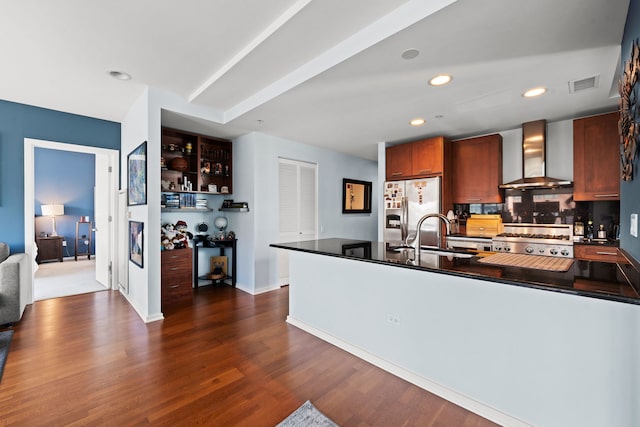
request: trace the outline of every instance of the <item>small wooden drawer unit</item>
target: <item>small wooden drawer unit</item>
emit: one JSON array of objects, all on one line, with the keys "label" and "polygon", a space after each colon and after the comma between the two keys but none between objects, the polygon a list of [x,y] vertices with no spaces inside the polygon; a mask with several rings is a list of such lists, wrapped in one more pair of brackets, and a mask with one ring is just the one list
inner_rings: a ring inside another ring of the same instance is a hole
[{"label": "small wooden drawer unit", "polygon": [[620,261],[624,261],[624,258],[617,247],[600,245],[592,245],[574,244],[574,255],[575,259],[593,261],[616,263]]},{"label": "small wooden drawer unit", "polygon": [[191,248],[183,248],[185,249],[166,250],[161,252],[161,302],[162,306],[176,302],[190,300],[193,292],[192,285],[192,276],[193,278],[192,267],[193,257]]}]

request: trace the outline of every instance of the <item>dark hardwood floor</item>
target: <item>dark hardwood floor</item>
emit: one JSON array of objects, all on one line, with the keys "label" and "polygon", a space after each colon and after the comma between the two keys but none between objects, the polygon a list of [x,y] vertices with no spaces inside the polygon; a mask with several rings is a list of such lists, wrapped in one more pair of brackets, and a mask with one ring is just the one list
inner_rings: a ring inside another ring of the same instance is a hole
[{"label": "dark hardwood floor", "polygon": [[144,324],[120,293],[108,291],[36,302],[27,308],[22,321],[16,327],[0,388],[0,425],[39,426],[86,425],[107,425],[111,426],[154,425],[274,426],[308,399],[341,426],[446,426],[483,427],[495,424],[406,382],[286,323],[288,308],[288,288],[254,296],[229,287],[204,287],[197,290],[193,304],[171,307],[165,311],[166,320]]}]

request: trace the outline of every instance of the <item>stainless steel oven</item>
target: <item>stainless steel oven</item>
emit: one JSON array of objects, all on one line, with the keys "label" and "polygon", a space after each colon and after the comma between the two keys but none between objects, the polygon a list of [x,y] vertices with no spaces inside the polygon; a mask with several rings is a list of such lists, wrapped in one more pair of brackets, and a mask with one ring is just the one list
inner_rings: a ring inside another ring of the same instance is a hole
[{"label": "stainless steel oven", "polygon": [[503,233],[493,237],[493,245],[494,251],[519,254],[538,255],[568,258],[573,258],[574,254],[573,247],[573,234],[572,225],[566,224],[542,224],[508,223],[504,225]]}]

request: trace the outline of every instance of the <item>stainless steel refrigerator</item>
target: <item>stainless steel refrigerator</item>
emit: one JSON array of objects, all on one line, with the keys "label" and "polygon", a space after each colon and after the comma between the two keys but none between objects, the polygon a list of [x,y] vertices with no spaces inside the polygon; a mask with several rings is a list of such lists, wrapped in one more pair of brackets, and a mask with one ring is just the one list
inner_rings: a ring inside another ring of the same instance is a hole
[{"label": "stainless steel refrigerator", "polygon": [[[427,213],[440,213],[441,182],[439,177],[401,181],[390,181],[384,183],[384,241],[390,247],[398,247],[406,244],[413,245],[416,237],[416,227],[420,218]],[[421,242],[423,246],[437,246],[440,238],[441,223],[439,219],[434,217],[424,221],[421,231]]]}]

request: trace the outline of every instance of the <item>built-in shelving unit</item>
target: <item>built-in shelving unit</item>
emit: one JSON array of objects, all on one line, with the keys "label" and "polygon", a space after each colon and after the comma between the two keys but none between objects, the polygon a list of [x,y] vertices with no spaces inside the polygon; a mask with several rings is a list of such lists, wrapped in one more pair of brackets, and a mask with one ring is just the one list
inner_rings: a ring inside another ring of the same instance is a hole
[{"label": "built-in shelving unit", "polygon": [[228,140],[162,127],[161,180],[161,191],[175,193],[232,194],[232,143]]}]

